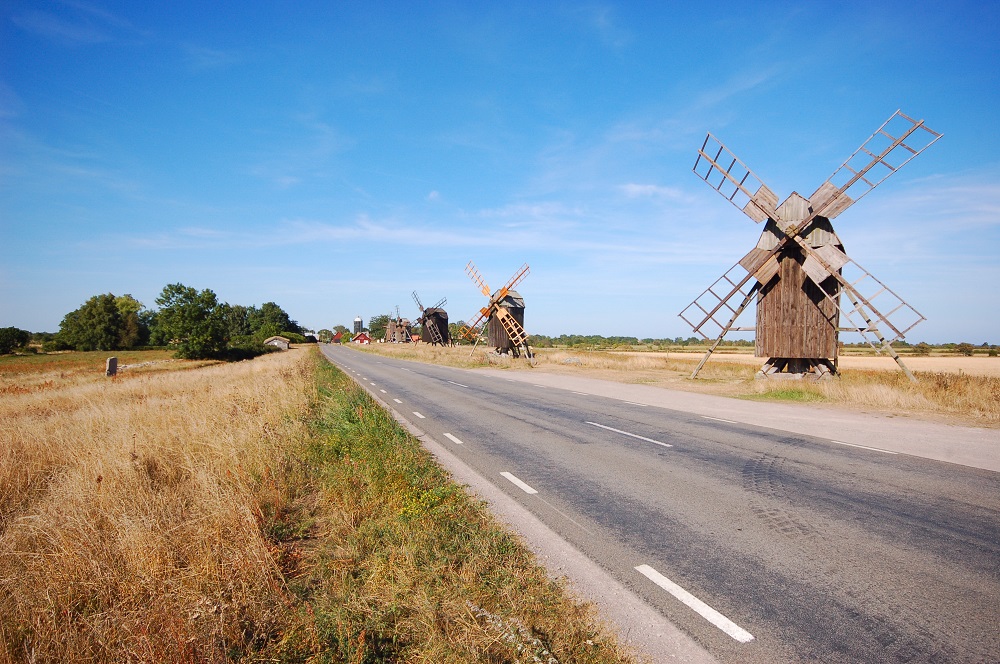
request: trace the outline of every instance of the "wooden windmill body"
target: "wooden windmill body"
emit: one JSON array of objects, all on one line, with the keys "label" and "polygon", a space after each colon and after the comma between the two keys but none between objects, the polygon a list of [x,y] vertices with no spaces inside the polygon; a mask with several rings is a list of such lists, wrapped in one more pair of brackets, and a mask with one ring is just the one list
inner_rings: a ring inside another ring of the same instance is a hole
[{"label": "wooden windmill body", "polygon": [[412,291],[412,296],[420,311],[420,316],[416,321],[421,327],[421,341],[435,345],[450,346],[450,336],[447,312],[442,308],[447,302],[447,298],[443,298],[432,307],[424,308],[416,291]]},{"label": "wooden windmill body", "polygon": [[[512,353],[516,358],[519,352],[519,344],[515,344],[504,324],[503,319],[499,316],[490,316],[487,323],[487,334],[488,344],[493,347],[501,354]],[[505,310],[509,316],[514,321],[523,329],[525,304],[524,299],[517,291],[510,290],[504,297],[498,298],[499,292],[495,292],[491,297],[498,297],[497,302],[496,306]]]},{"label": "wooden windmill body", "polygon": [[495,291],[491,291],[471,260],[466,267],[466,272],[485,297],[489,298],[486,306],[480,309],[474,319],[461,328],[458,335],[478,343],[485,325],[488,335],[488,342],[498,354],[510,354],[517,358],[522,351],[529,360],[532,356],[528,343],[529,336],[524,329],[524,298],[512,289],[528,275],[530,268],[525,263],[503,287]]},{"label": "wooden windmill body", "polygon": [[390,312],[385,335],[385,341],[391,343],[407,343],[411,342],[412,325],[409,319],[403,318],[397,304],[395,319]]},{"label": "wooden windmill body", "polygon": [[[762,377],[821,377],[836,374],[840,331],[858,332],[877,351],[891,355],[910,379],[915,380],[891,345],[925,318],[861,266],[848,257],[830,222],[941,136],[898,110],[827,180],[808,199],[794,192],[779,206],[775,194],[713,135],[707,134],[693,171],[757,223],[767,222],[756,246],[679,314],[700,335],[714,342],[691,377],[695,377],[729,331],[755,331],[756,356],[769,358],[758,375]],[[752,301],[756,300],[756,327],[737,327],[737,321]]]},{"label": "wooden windmill body", "polygon": [[391,312],[387,316],[387,323],[383,339],[383,342],[388,343],[395,342],[396,336],[396,321]]}]

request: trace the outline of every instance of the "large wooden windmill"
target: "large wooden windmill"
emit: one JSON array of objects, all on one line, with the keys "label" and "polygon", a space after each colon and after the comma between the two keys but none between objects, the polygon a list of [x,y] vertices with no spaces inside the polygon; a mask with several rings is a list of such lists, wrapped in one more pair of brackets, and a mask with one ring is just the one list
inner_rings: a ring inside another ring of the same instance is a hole
[{"label": "large wooden windmill", "polygon": [[[777,196],[710,132],[705,139],[693,171],[755,222],[767,222],[756,246],[679,314],[702,338],[715,340],[691,377],[695,377],[728,331],[756,331],[756,355],[769,358],[758,375],[824,376],[837,373],[839,331],[858,332],[877,351],[889,354],[911,380],[916,381],[891,345],[925,318],[869,272],[848,257],[830,221],[939,139],[941,135],[897,110],[843,165],[807,199],[794,192],[777,208]],[[755,297],[757,301],[756,327],[736,327],[737,320]]]},{"label": "large wooden windmill", "polygon": [[450,337],[448,325],[448,313],[442,308],[447,302],[447,298],[443,298],[431,307],[424,308],[417,292],[413,291],[412,296],[420,311],[420,316],[416,322],[421,325],[421,340],[432,345],[448,346],[450,342]]},{"label": "large wooden windmill", "polygon": [[500,354],[510,353],[516,358],[522,349],[526,357],[531,358],[531,353],[527,341],[529,336],[524,329],[524,300],[513,288],[523,280],[529,272],[529,266],[525,263],[504,286],[493,293],[471,261],[466,266],[465,271],[480,290],[489,300],[472,321],[463,326],[458,334],[477,343],[482,332],[481,327],[484,323],[487,327],[489,343]]}]

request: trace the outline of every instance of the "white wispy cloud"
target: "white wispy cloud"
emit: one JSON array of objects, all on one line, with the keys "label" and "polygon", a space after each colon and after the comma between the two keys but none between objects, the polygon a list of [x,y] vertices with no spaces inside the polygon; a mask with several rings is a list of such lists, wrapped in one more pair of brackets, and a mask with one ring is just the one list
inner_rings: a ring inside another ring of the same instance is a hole
[{"label": "white wispy cloud", "polygon": [[23,30],[49,40],[66,45],[91,45],[109,41],[112,37],[106,31],[97,26],[67,19],[48,12],[36,11],[29,11],[15,15],[10,19],[13,23]]},{"label": "white wispy cloud", "polygon": [[618,189],[628,198],[653,198],[679,200],[688,200],[685,194],[680,188],[649,184],[627,183],[628,184],[619,185]]},{"label": "white wispy cloud", "polygon": [[238,52],[210,48],[189,43],[181,43],[180,48],[189,66],[196,70],[207,70],[222,69],[239,63],[242,58]]},{"label": "white wispy cloud", "polygon": [[124,39],[133,39],[144,35],[124,17],[93,4],[76,0],[65,0],[61,4],[70,10],[57,14],[53,12],[38,10],[22,11],[11,16],[11,21],[24,31],[65,46],[86,46]]}]

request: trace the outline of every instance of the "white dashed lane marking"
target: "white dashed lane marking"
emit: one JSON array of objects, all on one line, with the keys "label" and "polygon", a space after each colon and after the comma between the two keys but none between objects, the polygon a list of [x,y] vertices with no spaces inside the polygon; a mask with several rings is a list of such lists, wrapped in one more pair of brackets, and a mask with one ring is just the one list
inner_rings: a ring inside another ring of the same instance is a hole
[{"label": "white dashed lane marking", "polygon": [[642,436],[607,426],[593,422],[586,421],[586,423],[600,428],[624,435],[669,448],[673,445],[658,441]]},{"label": "white dashed lane marking", "polygon": [[832,440],[830,442],[841,445],[849,446],[862,449],[893,455],[897,455],[899,452],[890,451],[873,447],[857,444],[848,443],[840,441]]},{"label": "white dashed lane marking", "polygon": [[416,411],[412,411],[414,412],[412,413],[420,419],[425,419],[425,416],[420,413]]},{"label": "white dashed lane marking", "polygon": [[537,494],[538,492],[533,488],[509,472],[501,472],[500,474],[528,494]]},{"label": "white dashed lane marking", "polygon": [[742,643],[747,643],[753,640],[754,636],[702,601],[648,565],[641,565],[634,568],[653,582],[700,615],[732,638]]},{"label": "white dashed lane marking", "polygon": [[460,445],[465,443],[450,433],[444,433],[443,435],[450,440],[456,444]]}]

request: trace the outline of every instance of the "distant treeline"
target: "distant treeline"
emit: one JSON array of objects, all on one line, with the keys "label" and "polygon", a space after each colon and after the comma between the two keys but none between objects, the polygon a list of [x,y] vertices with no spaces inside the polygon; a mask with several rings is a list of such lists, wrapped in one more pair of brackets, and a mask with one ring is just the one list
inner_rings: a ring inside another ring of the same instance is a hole
[{"label": "distant treeline", "polygon": [[[671,348],[694,348],[703,349],[712,342],[694,336],[686,338],[680,337],[659,339],[616,336],[607,337],[599,335],[562,335],[555,337],[540,335],[531,335],[530,342],[536,347],[542,348],[551,347],[597,350],[604,349],[667,350]],[[895,349],[915,355],[928,355],[934,351],[959,354],[969,356],[977,354],[997,356],[999,347],[985,342],[978,346],[966,342],[937,344],[922,342],[911,344],[905,341],[899,341],[892,344]],[[743,348],[751,350],[755,347],[755,340],[724,340],[723,346],[727,348]],[[840,344],[842,349],[871,349],[870,345],[864,342]]]},{"label": "distant treeline", "polygon": [[[705,341],[698,337],[682,337],[657,339],[653,338],[642,338],[623,336],[581,335],[568,335],[564,334],[557,337],[552,337],[544,335],[531,335],[530,342],[537,347],[558,347],[592,349],[602,349],[636,347],[671,347],[695,345],[704,345]],[[729,346],[745,346],[751,348],[755,345],[753,341],[735,340],[725,342]]]},{"label": "distant treeline", "polygon": [[65,350],[92,351],[108,351],[162,347],[174,348],[177,357],[191,359],[243,359],[273,350],[261,343],[270,337],[279,335],[300,343],[316,338],[304,336],[306,331],[276,303],[268,302],[259,307],[220,303],[211,289],[198,290],[178,283],[167,285],[156,299],[157,309],[149,309],[129,294],[117,296],[111,293],[92,296],[77,309],[66,314],[56,333],[33,333],[13,327],[0,328],[0,354],[22,351],[35,353],[39,344],[45,352]]}]

